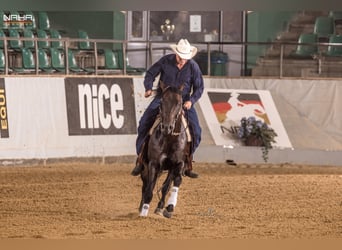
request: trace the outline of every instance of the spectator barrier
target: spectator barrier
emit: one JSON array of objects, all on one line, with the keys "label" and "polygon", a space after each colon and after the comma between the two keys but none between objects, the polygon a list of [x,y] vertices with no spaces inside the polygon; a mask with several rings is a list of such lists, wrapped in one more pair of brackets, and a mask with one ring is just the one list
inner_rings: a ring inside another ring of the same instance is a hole
[{"label": "spectator barrier", "polygon": [[[5,164],[22,160],[37,160],[92,157],[134,156],[137,123],[150,100],[144,98],[143,77],[84,76],[56,77],[17,76],[0,78],[0,161]],[[209,78],[205,77],[206,90],[200,102],[194,106],[198,109],[203,133],[203,137],[197,160],[216,161],[208,156],[203,160],[203,149],[210,147],[219,152],[228,147],[254,152],[254,148],[233,144],[229,140],[221,142],[216,141],[217,136],[223,136],[215,128],[218,122],[215,117],[215,110],[211,102],[208,106],[208,91],[223,93],[226,99],[221,99],[221,103],[227,101],[233,92],[240,94],[250,93],[261,97],[261,103],[276,130],[282,134],[283,141],[275,146],[275,150],[312,150],[322,152],[336,152],[336,161],[341,163],[342,137],[342,115],[339,109],[342,105],[342,80],[260,79]],[[280,159],[272,158],[272,151],[269,161],[292,162],[291,156],[287,155]],[[259,149],[256,158],[245,157],[245,159],[260,161],[261,157]],[[265,100],[262,93],[268,96]],[[243,161],[241,154],[238,160]]]}]

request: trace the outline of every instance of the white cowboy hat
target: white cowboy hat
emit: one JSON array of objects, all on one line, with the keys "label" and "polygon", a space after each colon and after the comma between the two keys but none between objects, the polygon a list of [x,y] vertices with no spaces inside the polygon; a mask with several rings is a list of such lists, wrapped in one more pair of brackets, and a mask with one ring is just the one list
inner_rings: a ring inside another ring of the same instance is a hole
[{"label": "white cowboy hat", "polygon": [[178,43],[170,45],[171,49],[183,59],[190,59],[195,56],[197,52],[197,48],[193,46],[191,46],[187,39],[180,39]]}]

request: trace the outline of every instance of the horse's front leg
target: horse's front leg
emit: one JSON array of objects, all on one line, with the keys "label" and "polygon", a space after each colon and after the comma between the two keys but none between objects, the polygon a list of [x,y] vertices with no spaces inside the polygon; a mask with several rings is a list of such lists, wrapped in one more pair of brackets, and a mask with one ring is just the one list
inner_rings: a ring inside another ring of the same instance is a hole
[{"label": "horse's front leg", "polygon": [[168,200],[166,209],[164,209],[163,216],[167,218],[171,218],[177,203],[179,188],[182,182],[182,179],[181,170],[184,166],[184,162],[182,160],[177,166],[177,167],[174,172],[173,186],[170,191],[170,195]]},{"label": "horse's front leg", "polygon": [[141,192],[142,191],[140,204],[139,207],[139,212],[143,211],[142,210],[142,208],[145,202],[144,201],[145,195],[147,188],[148,185],[150,181],[149,172],[149,165],[145,163],[144,164],[144,168],[141,174],[142,186]]},{"label": "horse's front leg", "polygon": [[162,195],[157,207],[155,210],[155,213],[159,215],[161,215],[164,213],[162,212],[165,204],[165,200],[166,196],[169,191],[172,182],[173,176],[173,175],[171,171],[168,171],[168,173],[167,177],[164,182],[162,186]]},{"label": "horse's front leg", "polygon": [[148,165],[148,169],[145,178],[146,178],[144,184],[142,184],[146,187],[143,189],[142,199],[143,203],[142,201],[140,212],[140,216],[145,217],[148,215],[149,207],[151,205],[149,205],[153,197],[153,192],[157,179],[158,173],[157,169],[157,165],[154,161],[150,161]]}]

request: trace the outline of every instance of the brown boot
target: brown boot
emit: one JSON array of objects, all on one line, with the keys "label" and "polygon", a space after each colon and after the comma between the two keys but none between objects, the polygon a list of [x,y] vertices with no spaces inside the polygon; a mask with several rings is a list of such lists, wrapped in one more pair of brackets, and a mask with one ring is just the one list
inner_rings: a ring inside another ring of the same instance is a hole
[{"label": "brown boot", "polygon": [[138,176],[140,173],[141,175],[141,173],[143,169],[142,157],[139,155],[136,161],[136,164],[134,168],[131,173],[132,176]]},{"label": "brown boot", "polygon": [[188,158],[187,156],[186,170],[184,171],[184,175],[189,177],[192,178],[198,178],[199,175],[196,173],[192,171],[192,165],[193,157],[191,154]]},{"label": "brown boot", "polygon": [[138,176],[143,170],[144,166],[143,161],[144,163],[144,156],[146,153],[147,147],[145,147],[146,143],[146,141],[142,146],[141,150],[137,158],[135,167],[134,168],[131,173],[132,176]]},{"label": "brown boot", "polygon": [[193,172],[191,171],[193,170],[186,170],[185,173],[185,175],[191,178],[198,178],[199,175],[197,173]]}]

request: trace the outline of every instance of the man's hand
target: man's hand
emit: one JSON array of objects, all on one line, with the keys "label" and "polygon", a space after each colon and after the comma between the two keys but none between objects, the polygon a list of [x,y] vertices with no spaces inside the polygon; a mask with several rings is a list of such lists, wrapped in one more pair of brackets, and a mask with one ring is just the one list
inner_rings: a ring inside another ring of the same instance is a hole
[{"label": "man's hand", "polygon": [[146,91],[144,96],[146,97],[144,98],[149,98],[147,97],[151,96],[152,92],[152,90],[148,90]]},{"label": "man's hand", "polygon": [[184,108],[188,110],[191,108],[192,104],[192,102],[190,101],[186,101],[183,105]]}]

